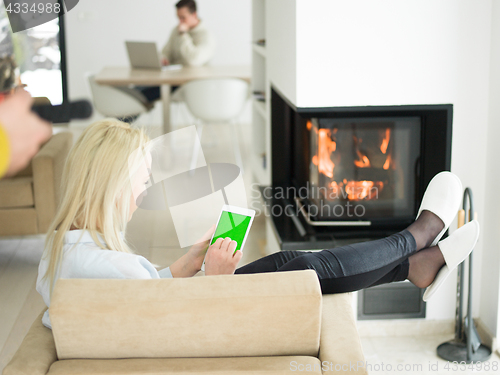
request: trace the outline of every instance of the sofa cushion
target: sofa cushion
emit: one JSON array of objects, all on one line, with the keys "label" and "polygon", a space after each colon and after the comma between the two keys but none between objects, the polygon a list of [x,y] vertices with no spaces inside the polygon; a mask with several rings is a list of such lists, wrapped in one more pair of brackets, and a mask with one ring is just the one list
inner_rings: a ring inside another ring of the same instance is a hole
[{"label": "sofa cushion", "polygon": [[14,178],[8,178],[0,180],[0,208],[11,208],[32,207],[34,206],[33,191],[33,177],[16,177]]},{"label": "sofa cushion", "polygon": [[92,359],[144,357],[149,358],[204,357],[318,355],[322,305],[322,296],[317,275],[313,270],[240,275],[225,275],[184,278],[145,280],[86,280],[82,279],[60,280],[56,283],[49,311],[59,359],[87,358]]},{"label": "sofa cushion", "polygon": [[33,174],[32,165],[31,161],[25,168],[15,174],[15,177],[31,177]]},{"label": "sofa cushion", "polygon": [[203,373],[224,375],[231,374],[280,374],[293,373],[322,374],[320,361],[317,357],[303,356],[282,356],[268,357],[237,357],[215,358],[167,358],[104,360],[61,360],[54,363],[51,367],[47,375],[110,375],[183,374],[199,374]]},{"label": "sofa cushion", "polygon": [[13,208],[9,209],[0,209],[0,236],[9,236],[28,235],[38,233],[37,216],[35,208]]},{"label": "sofa cushion", "polygon": [[2,375],[19,375],[23,374],[38,375],[46,375],[51,365],[57,360],[56,351],[51,330],[45,327],[42,323],[42,317],[44,313],[43,311],[35,320],[25,337],[21,345],[7,366],[3,370]]}]

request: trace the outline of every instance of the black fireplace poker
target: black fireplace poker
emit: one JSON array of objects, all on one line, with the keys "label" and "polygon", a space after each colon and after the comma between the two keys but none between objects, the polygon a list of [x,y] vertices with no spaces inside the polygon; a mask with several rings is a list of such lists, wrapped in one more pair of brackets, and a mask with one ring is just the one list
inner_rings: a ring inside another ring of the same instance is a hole
[{"label": "black fireplace poker", "polygon": [[[464,279],[465,261],[460,264],[458,268],[457,287],[457,302],[455,326],[455,336],[453,340],[440,344],[437,348],[437,355],[445,360],[452,361],[469,363],[486,361],[491,355],[491,349],[481,343],[480,337],[474,325],[472,316],[473,276],[473,251],[469,256],[469,274],[468,287],[467,316],[463,320],[464,296],[463,288],[464,284]],[[473,200],[471,188],[466,188],[464,192],[463,201],[463,208],[459,213],[458,223],[459,227],[465,224],[468,212],[468,221],[472,221],[474,217]]]}]

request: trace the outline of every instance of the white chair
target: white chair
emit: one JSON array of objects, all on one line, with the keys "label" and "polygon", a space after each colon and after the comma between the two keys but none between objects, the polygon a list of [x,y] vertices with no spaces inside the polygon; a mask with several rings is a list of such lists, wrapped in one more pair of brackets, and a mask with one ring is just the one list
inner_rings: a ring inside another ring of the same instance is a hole
[{"label": "white chair", "polygon": [[171,127],[179,127],[183,125],[192,124],[195,120],[186,105],[184,96],[183,87],[181,86],[171,93],[170,99],[171,109]]},{"label": "white chair", "polygon": [[[212,79],[202,79],[190,81],[182,86],[182,95],[189,110],[195,118],[199,119],[198,132],[201,140],[204,124],[211,124],[230,123],[233,131],[233,144],[236,161],[243,173],[243,165],[239,146],[236,120],[242,111],[249,97],[249,86],[247,82],[243,80],[234,78],[216,78]],[[195,146],[191,166],[192,170],[195,166],[199,151]]]},{"label": "white chair", "polygon": [[91,74],[87,74],[87,77],[91,92],[94,106],[98,112],[107,117],[113,117],[131,122],[133,122],[140,115],[149,111],[152,107],[152,105],[147,103],[147,99],[138,91],[125,87],[116,88],[111,86],[98,84],[95,80],[95,75]]}]

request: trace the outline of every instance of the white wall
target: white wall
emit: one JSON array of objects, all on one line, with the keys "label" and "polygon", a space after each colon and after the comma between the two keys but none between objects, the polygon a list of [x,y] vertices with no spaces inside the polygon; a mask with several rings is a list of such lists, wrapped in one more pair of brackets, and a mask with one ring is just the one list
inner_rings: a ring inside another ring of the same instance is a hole
[{"label": "white wall", "polygon": [[500,290],[498,281],[500,277],[500,238],[499,234],[500,224],[500,216],[498,212],[500,205],[500,169],[498,165],[499,153],[498,143],[500,138],[500,11],[500,2],[493,1],[492,26],[490,78],[489,119],[486,169],[488,170],[485,186],[485,202],[487,202],[483,224],[483,265],[481,279],[477,281],[481,285],[480,317],[496,337],[500,338]]},{"label": "white wall", "polygon": [[[137,1],[131,0],[111,1],[88,0],[79,2],[77,6],[65,16],[66,25],[68,66],[69,78],[68,82],[70,100],[89,96],[84,78],[84,72],[98,72],[105,66],[129,66],[124,40],[156,41],[159,49],[167,42],[172,28],[178,24],[175,6],[176,0],[153,0]],[[198,0],[198,15],[214,33],[217,44],[215,57],[211,62],[215,65],[251,65],[251,0]],[[161,120],[161,114],[154,118],[158,124]]]},{"label": "white wall", "polygon": [[[370,0],[297,0],[286,6],[295,7],[296,21],[295,30],[290,26],[280,34],[296,39],[296,71],[288,78],[294,82],[295,93],[283,75],[270,76],[270,80],[298,107],[320,107],[417,104],[454,104],[452,159],[452,169],[475,194],[475,204],[482,224],[486,221],[485,211],[488,207],[484,192],[487,175],[487,146],[491,19],[492,2],[468,0],[380,0],[375,2]],[[456,272],[427,305],[427,319],[450,319],[455,315]],[[474,255],[475,280],[480,280],[484,239],[484,229]],[[288,50],[268,63],[272,65],[269,72],[278,71],[280,66],[291,64],[290,57],[294,50]],[[475,296],[473,311],[474,316],[480,315],[481,284],[476,281],[474,288]],[[267,16],[279,19],[279,12]],[[489,314],[499,314],[495,308],[489,310]],[[281,0],[269,0],[271,4],[284,2]],[[277,36],[268,34],[268,39]]]},{"label": "white wall", "polygon": [[297,42],[296,38],[297,32],[296,0],[274,0],[266,2],[266,71],[275,86],[291,101],[295,104],[297,92],[296,83],[297,65]]}]

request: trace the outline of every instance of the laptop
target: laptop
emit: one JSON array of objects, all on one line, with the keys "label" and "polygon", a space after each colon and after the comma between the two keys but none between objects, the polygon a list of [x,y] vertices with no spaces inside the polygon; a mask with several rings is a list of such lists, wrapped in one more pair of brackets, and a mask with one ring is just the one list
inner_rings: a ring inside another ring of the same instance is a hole
[{"label": "laptop", "polygon": [[125,42],[130,62],[132,68],[141,69],[154,69],[159,70],[162,68],[156,44],[155,42],[145,42],[127,41]]}]

